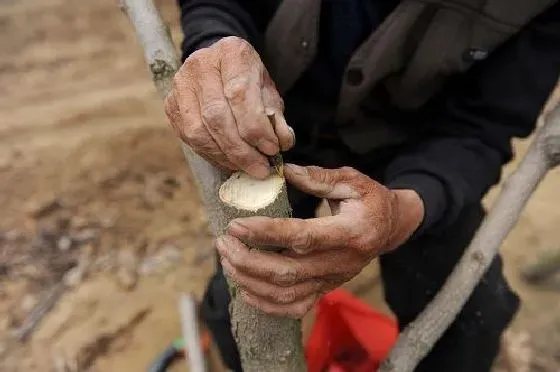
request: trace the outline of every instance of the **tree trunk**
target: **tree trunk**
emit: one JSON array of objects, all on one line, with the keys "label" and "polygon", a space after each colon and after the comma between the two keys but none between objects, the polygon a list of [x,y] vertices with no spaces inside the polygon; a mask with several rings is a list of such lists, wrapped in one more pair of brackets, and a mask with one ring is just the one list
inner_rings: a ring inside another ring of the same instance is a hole
[{"label": "tree trunk", "polygon": [[[232,330],[236,341],[238,345],[244,371],[305,371],[305,362],[302,345],[301,322],[264,314],[258,310],[244,302],[238,294],[234,284],[230,282],[230,292],[232,296],[230,310],[232,317]],[[221,225],[225,226],[235,218],[247,217],[257,215],[272,217],[290,217],[290,208],[287,196],[285,180],[279,175],[274,175],[263,181],[256,181],[241,173],[234,173],[221,187],[219,191],[220,200],[224,206],[225,218]],[[250,247],[255,250],[263,247]],[[270,246],[265,249],[274,250]]]},{"label": "tree trunk", "polygon": [[[244,371],[249,372],[285,371],[294,372],[304,371],[305,367],[300,322],[292,319],[270,316],[244,303],[236,293],[235,287],[230,285],[232,297],[231,312],[232,317],[233,333],[239,347]],[[166,97],[172,85],[172,79],[180,64],[168,31],[154,5],[152,0],[121,0],[121,8],[128,17],[133,25],[140,43],[144,50],[145,58],[151,72],[155,84],[161,98]],[[212,232],[216,236],[222,235],[230,220],[238,216],[265,215],[274,216],[288,216],[290,212],[284,186],[276,201],[274,208],[242,211],[233,209],[218,199],[218,190],[228,175],[220,171],[196,154],[188,146],[181,144],[207,211]]]}]

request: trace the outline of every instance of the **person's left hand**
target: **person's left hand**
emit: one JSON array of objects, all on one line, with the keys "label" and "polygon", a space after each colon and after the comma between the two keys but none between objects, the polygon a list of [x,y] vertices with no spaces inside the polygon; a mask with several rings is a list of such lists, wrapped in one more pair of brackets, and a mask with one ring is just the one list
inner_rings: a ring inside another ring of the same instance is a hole
[{"label": "person's left hand", "polygon": [[[373,258],[402,244],[420,224],[424,214],[423,203],[417,193],[411,190],[390,190],[363,174],[351,168],[325,169],[318,167],[302,167],[287,163],[285,167],[285,175],[288,182],[305,192],[328,200],[333,216],[308,219],[252,217],[233,220],[228,226],[227,234],[218,238],[216,244],[225,273],[237,283],[246,302],[270,314],[300,318],[306,314],[322,294],[339,286],[357,275]],[[253,246],[286,248],[280,254],[258,250],[250,250],[242,241]]]}]

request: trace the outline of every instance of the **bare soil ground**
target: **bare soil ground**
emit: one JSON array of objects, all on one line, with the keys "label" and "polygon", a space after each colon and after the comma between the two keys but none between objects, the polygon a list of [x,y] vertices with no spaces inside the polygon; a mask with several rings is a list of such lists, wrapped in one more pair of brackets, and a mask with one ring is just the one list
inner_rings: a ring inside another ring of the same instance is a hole
[{"label": "bare soil ground", "polygon": [[[145,369],[151,358],[179,334],[176,293],[189,290],[200,298],[213,267],[213,253],[204,215],[177,142],[166,125],[162,107],[154,91],[130,26],[113,1],[36,0],[32,1],[0,0],[0,233],[0,371],[90,370],[95,371],[135,371]],[[554,170],[540,186],[516,228],[503,247],[507,275],[523,299],[523,307],[504,342],[506,351],[497,368],[512,371],[560,371],[560,291],[553,281],[545,286],[531,286],[520,280],[520,268],[545,249],[560,248],[560,172]],[[348,287],[370,303],[386,310],[374,263]],[[160,1],[165,19],[170,22],[176,41],[180,40],[175,3]],[[48,313],[34,328],[33,321],[42,310]],[[515,144],[520,156],[527,142]],[[493,190],[488,197],[489,205],[498,190]],[[519,369],[506,369],[508,363]]]}]

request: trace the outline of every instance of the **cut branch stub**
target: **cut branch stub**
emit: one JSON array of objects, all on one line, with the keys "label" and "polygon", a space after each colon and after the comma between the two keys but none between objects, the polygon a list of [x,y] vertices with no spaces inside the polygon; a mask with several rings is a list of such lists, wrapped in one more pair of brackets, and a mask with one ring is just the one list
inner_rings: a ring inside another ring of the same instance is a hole
[{"label": "cut branch stub", "polygon": [[[239,295],[234,283],[230,283],[231,300],[232,330],[239,349],[244,372],[271,371],[298,372],[306,370],[302,344],[301,321],[268,315],[245,303]],[[219,194],[220,200],[223,204],[228,223],[233,219],[258,215],[272,217],[289,217],[291,212],[287,196],[285,179],[275,173],[264,180],[255,180],[244,173],[239,172],[234,174],[220,187]],[[263,249],[274,250],[274,247],[250,247],[254,249]]]},{"label": "cut branch stub", "polygon": [[281,176],[274,174],[263,180],[257,180],[242,172],[236,172],[230,176],[228,180],[219,188],[219,197],[224,206],[228,211],[230,217],[237,218],[254,216],[285,217],[290,217],[291,211],[287,196],[285,180]]}]

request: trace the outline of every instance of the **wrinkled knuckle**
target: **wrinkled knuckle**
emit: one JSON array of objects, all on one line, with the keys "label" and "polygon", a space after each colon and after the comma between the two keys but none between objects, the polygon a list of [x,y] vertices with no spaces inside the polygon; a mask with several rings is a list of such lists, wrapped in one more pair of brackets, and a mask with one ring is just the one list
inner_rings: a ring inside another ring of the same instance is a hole
[{"label": "wrinkled knuckle", "polygon": [[241,138],[247,142],[252,143],[258,142],[264,135],[262,128],[261,129],[258,125],[248,124],[250,125],[245,124],[244,125],[239,127],[239,131]]},{"label": "wrinkled knuckle", "polygon": [[317,175],[322,174],[324,169],[318,166],[310,165],[312,166],[307,166],[308,172],[311,174],[315,174]]},{"label": "wrinkled knuckle", "polygon": [[277,271],[275,275],[274,281],[278,284],[284,286],[290,286],[295,284],[297,280],[297,272],[294,267],[290,266],[288,266],[280,267]]},{"label": "wrinkled knuckle", "polygon": [[352,167],[348,166],[345,166],[340,168],[341,172],[349,176],[356,176],[362,173],[359,172],[359,171]]},{"label": "wrinkled knuckle", "polygon": [[303,229],[295,235],[292,248],[297,253],[304,253],[310,250],[314,245],[315,239],[315,235],[312,230],[308,229]]},{"label": "wrinkled knuckle", "polygon": [[244,39],[237,36],[228,36],[223,38],[218,42],[221,43],[222,45],[229,46],[235,46],[241,45],[246,42],[245,41]]},{"label": "wrinkled knuckle", "polygon": [[288,304],[293,303],[296,299],[297,298],[297,294],[294,288],[290,287],[289,287],[278,293],[276,295],[275,301],[280,304]]},{"label": "wrinkled knuckle", "polygon": [[235,51],[243,60],[247,60],[251,59],[255,56],[256,52],[252,45],[248,42],[242,38],[238,38],[237,42],[235,44]]},{"label": "wrinkled knuckle", "polygon": [[311,178],[312,179],[322,185],[326,192],[331,192],[334,188],[336,183],[336,179],[332,170],[327,170],[323,168],[315,166],[309,166],[308,169],[308,173]]},{"label": "wrinkled knuckle", "polygon": [[312,304],[310,305],[307,303],[303,303],[305,304],[299,304],[294,307],[294,309],[293,314],[296,319],[300,319],[302,318],[308,313],[312,306]]},{"label": "wrinkled knuckle", "polygon": [[223,100],[212,100],[203,104],[201,110],[201,116],[204,121],[211,129],[216,130],[221,128],[226,117],[228,106],[227,102]]},{"label": "wrinkled knuckle", "polygon": [[205,48],[201,48],[191,53],[184,63],[185,69],[189,71],[200,67],[202,59],[204,59],[204,56],[208,54],[208,52]]},{"label": "wrinkled knuckle", "polygon": [[380,240],[377,230],[375,230],[367,234],[360,236],[355,237],[351,240],[353,240],[352,245],[359,254],[365,254],[369,255],[374,249],[378,248]]},{"label": "wrinkled knuckle", "polygon": [[375,241],[372,239],[367,238],[369,239],[361,238],[363,239],[358,239],[353,242],[351,246],[353,247],[354,252],[361,256],[362,255],[366,254],[371,251],[372,247],[375,245]]},{"label": "wrinkled knuckle", "polygon": [[247,253],[243,251],[235,251],[228,257],[231,264],[234,268],[239,269],[243,269],[247,266],[245,264],[248,258]]},{"label": "wrinkled knuckle", "polygon": [[186,130],[184,131],[184,135],[191,145],[194,146],[204,147],[204,145],[207,145],[206,134],[206,130],[203,126],[199,124],[200,125],[186,125]]},{"label": "wrinkled knuckle", "polygon": [[330,178],[328,172],[325,172],[325,169],[318,166],[308,166],[307,168],[307,172],[311,178],[322,183],[323,183]]},{"label": "wrinkled knuckle", "polygon": [[249,84],[249,78],[246,74],[242,74],[234,77],[225,82],[223,90],[225,97],[232,101],[236,103],[244,100]]},{"label": "wrinkled knuckle", "polygon": [[227,150],[228,156],[234,162],[244,167],[253,164],[255,161],[249,150],[243,146],[233,145]]},{"label": "wrinkled knuckle", "polygon": [[174,89],[179,89],[187,84],[185,83],[191,82],[191,77],[198,77],[200,73],[201,63],[201,54],[204,51],[198,50],[190,55],[185,61],[181,67],[178,73],[174,75],[173,80],[173,85]]}]

